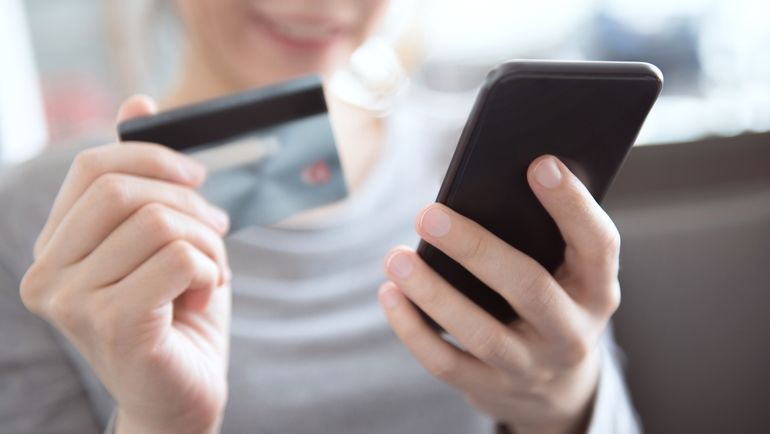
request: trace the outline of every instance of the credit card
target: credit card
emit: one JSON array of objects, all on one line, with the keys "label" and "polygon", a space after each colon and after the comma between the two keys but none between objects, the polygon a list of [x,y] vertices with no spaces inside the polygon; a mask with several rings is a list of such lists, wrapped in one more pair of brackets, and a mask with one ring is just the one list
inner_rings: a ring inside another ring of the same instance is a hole
[{"label": "credit card", "polygon": [[348,194],[329,118],[320,78],[316,76],[307,76],[282,83],[123,122],[117,127],[121,141],[139,141],[157,143],[185,153],[203,163],[208,168],[208,178],[200,190],[205,198],[230,213],[231,233],[251,225],[268,225],[303,211],[343,199]]}]

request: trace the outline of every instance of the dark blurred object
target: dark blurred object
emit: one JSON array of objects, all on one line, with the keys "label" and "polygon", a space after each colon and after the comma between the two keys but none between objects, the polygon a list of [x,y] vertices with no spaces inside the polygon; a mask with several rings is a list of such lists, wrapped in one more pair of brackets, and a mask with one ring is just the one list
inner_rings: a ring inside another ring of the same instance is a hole
[{"label": "dark blurred object", "polygon": [[770,134],[758,134],[671,145],[635,147],[604,203],[623,236],[620,276],[624,300],[615,320],[617,340],[627,353],[629,384],[646,432],[661,434],[700,433],[770,433],[770,425],[770,267]]},{"label": "dark blurred object", "polygon": [[663,91],[664,95],[685,94],[700,94],[701,65],[698,54],[698,23],[685,17],[668,22],[660,32],[646,32],[634,30],[622,22],[603,12],[598,12],[590,26],[590,31],[586,41],[586,54],[588,58],[605,60],[626,61],[642,61],[652,63],[659,67],[666,77],[666,86]]}]

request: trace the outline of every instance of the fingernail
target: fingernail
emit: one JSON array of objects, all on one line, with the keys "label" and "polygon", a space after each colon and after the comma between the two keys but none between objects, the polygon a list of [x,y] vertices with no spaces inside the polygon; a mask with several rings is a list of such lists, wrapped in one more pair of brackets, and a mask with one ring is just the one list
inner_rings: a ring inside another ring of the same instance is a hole
[{"label": "fingernail", "polygon": [[217,227],[222,231],[226,231],[229,225],[229,217],[227,213],[219,208],[211,205],[211,215],[214,222]]},{"label": "fingernail", "polygon": [[536,167],[534,173],[535,180],[544,187],[550,189],[558,187],[562,180],[562,175],[558,165],[553,157],[547,157],[540,161]]},{"label": "fingernail", "polygon": [[425,232],[434,237],[441,237],[447,235],[451,227],[451,221],[449,215],[436,206],[432,206],[428,210],[424,212],[420,222],[420,226]]},{"label": "fingernail", "polygon": [[380,296],[383,306],[388,309],[393,309],[398,305],[399,301],[399,296],[396,291],[392,284],[386,284],[382,286],[380,292]]},{"label": "fingernail", "polygon": [[413,264],[411,258],[405,253],[401,252],[397,252],[392,254],[388,260],[386,266],[389,271],[400,278],[403,279],[407,278],[411,273],[413,269]]}]

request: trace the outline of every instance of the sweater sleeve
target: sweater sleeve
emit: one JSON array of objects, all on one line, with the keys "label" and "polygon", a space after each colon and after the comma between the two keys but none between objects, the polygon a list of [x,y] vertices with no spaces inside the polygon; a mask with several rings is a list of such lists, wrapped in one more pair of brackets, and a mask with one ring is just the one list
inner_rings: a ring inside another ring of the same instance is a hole
[{"label": "sweater sleeve", "polygon": [[622,352],[613,339],[611,328],[605,335],[601,344],[602,364],[598,387],[592,414],[587,433],[592,434],[614,433],[618,434],[641,434],[641,426],[627,389],[621,362],[623,356]]},{"label": "sweater sleeve", "polygon": [[115,409],[110,417],[110,418],[103,432],[105,434],[115,434],[116,430],[117,413],[117,409]]},{"label": "sweater sleeve", "polygon": [[36,162],[3,172],[0,182],[0,242],[0,433],[73,433],[86,434],[100,432],[103,425],[94,407],[82,377],[57,332],[44,321],[27,311],[20,298],[19,287],[22,276],[32,261],[32,247],[68,166],[65,159]]}]

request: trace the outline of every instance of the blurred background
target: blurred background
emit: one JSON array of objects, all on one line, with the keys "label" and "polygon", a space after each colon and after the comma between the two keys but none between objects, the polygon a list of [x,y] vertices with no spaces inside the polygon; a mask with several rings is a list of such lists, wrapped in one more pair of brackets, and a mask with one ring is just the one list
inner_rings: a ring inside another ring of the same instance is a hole
[{"label": "blurred background", "polygon": [[[439,98],[445,95],[468,98],[468,106],[486,72],[495,64],[510,58],[547,58],[651,61],[662,69],[667,80],[663,97],[651,116],[638,142],[645,144],[692,140],[700,137],[770,130],[770,28],[767,24],[770,3],[753,0],[394,0],[394,21],[410,20],[417,30],[408,37],[419,38],[422,52],[415,83]],[[177,51],[171,26],[157,2],[142,0],[127,2],[80,0],[4,0],[0,6],[0,26],[8,37],[3,38],[4,61],[20,73],[12,87],[6,79],[0,97],[4,101],[30,101],[22,112],[39,125],[37,134],[30,134],[27,122],[13,121],[0,124],[0,162],[20,161],[42,150],[44,144],[59,144],[110,126],[119,101],[130,94],[140,91],[160,95],[174,70]],[[39,80],[21,79],[21,72],[38,71]]]},{"label": "blurred background", "polygon": [[[660,67],[666,78],[665,88],[637,143],[633,150],[605,204],[623,234],[621,278],[625,299],[615,321],[618,340],[628,356],[629,383],[646,430],[655,433],[770,433],[770,266],[770,48],[770,1],[754,0],[395,0],[384,34],[394,44],[411,48],[402,52],[415,92],[426,101],[453,103],[432,104],[461,125],[484,75],[493,65],[510,58],[540,58],[649,61]],[[112,124],[120,100],[139,91],[159,96],[173,75],[177,51],[173,20],[162,9],[165,2],[70,0],[0,0],[0,51],[4,79],[0,81],[0,166],[12,165],[38,154],[114,128]]]}]

